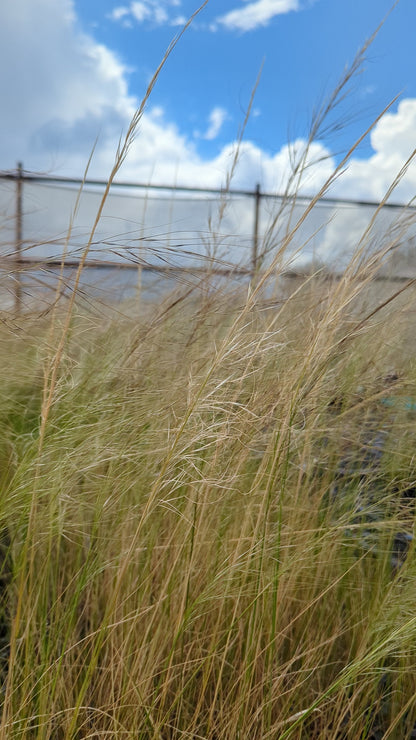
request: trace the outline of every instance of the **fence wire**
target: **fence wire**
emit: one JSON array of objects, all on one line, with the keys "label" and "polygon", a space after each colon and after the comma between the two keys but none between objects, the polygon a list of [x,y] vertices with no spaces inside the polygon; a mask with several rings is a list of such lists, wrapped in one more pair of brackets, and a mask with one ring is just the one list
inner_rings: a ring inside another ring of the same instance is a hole
[{"label": "fence wire", "polygon": [[[306,198],[290,198],[261,193],[259,189],[223,193],[208,190],[115,184],[110,191],[88,255],[89,285],[84,288],[89,295],[105,290],[118,300],[129,295],[137,284],[137,273],[150,291],[157,272],[163,273],[165,284],[170,287],[176,281],[188,281],[207,269],[230,279],[252,274],[270,265],[280,249],[286,269],[303,270],[309,265],[323,265],[334,271],[342,270],[359,243],[364,251],[395,244],[395,256],[388,269],[397,277],[412,277],[416,274],[414,255],[416,241],[415,212],[413,208],[397,205],[378,209],[377,204],[347,201],[319,200],[309,212],[310,201]],[[104,190],[104,183],[85,183],[76,209],[80,181],[35,177],[19,172],[0,175],[0,237],[2,306],[7,294],[16,301],[16,285],[21,291],[21,297],[30,296],[38,282],[40,292],[48,290],[56,283],[57,265],[66,249],[66,274],[68,284],[88,241]]]}]

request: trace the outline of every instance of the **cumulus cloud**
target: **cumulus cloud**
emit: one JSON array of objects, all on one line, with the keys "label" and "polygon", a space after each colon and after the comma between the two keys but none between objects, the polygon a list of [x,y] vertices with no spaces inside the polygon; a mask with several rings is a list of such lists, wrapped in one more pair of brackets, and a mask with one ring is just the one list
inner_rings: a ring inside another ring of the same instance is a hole
[{"label": "cumulus cloud", "polygon": [[245,5],[245,7],[235,9],[219,17],[213,27],[214,29],[219,25],[229,30],[245,32],[253,30],[259,27],[263,27],[268,25],[272,19],[279,15],[300,9],[299,0],[256,0]]},{"label": "cumulus cloud", "polygon": [[[12,169],[20,159],[28,169],[80,176],[97,136],[98,142],[90,171],[96,177],[106,177],[110,171],[120,136],[126,130],[139,101],[129,93],[128,71],[116,54],[81,30],[75,15],[72,0],[20,0],[19,4],[0,3],[0,63],[3,69],[9,69],[13,58],[13,74],[0,76],[0,98],[2,102],[2,114],[0,118],[0,158],[2,169]],[[193,140],[168,119],[163,109],[150,107],[144,114],[120,177],[138,181],[220,187],[233,160],[235,146],[232,140],[210,159],[203,158]],[[379,122],[371,135],[372,155],[364,159],[354,158],[344,174],[332,187],[332,195],[379,200],[413,149],[416,124],[416,99],[405,99]],[[233,186],[251,189],[260,181],[263,191],[283,191],[290,175],[294,148],[300,156],[305,142],[300,140],[273,152],[265,151],[250,141],[243,142]],[[313,193],[325,182],[335,164],[330,150],[318,142],[311,147],[302,184],[303,193]],[[416,193],[416,167],[411,165],[392,199],[406,201]],[[226,115],[224,110],[218,107],[213,109],[205,136],[212,139],[217,135]],[[21,41],[16,54],[16,37]]]},{"label": "cumulus cloud", "polygon": [[[67,148],[72,137],[71,152],[78,142],[79,155],[74,166],[83,169],[87,148],[91,148],[98,134],[104,140],[125,128],[138,103],[128,92],[126,68],[113,52],[79,29],[71,0],[38,0],[0,4],[0,64],[13,71],[0,77],[0,97],[3,102],[0,120],[0,154],[3,168],[13,167],[17,158],[23,160],[27,167],[42,169],[70,164]],[[64,141],[59,140],[59,130],[65,131]],[[47,158],[48,137],[52,138]],[[93,121],[98,126],[93,134]],[[18,54],[15,39],[19,39]]]},{"label": "cumulus cloud", "polygon": [[[381,200],[392,182],[414,150],[415,144],[414,133],[416,129],[416,99],[404,99],[399,103],[397,112],[389,112],[384,116],[371,133],[370,140],[374,153],[366,159],[352,159],[347,170],[334,189],[334,193],[347,195],[352,198],[359,198],[377,201]],[[416,196],[416,162],[412,161],[391,199],[395,201],[406,201]]]}]

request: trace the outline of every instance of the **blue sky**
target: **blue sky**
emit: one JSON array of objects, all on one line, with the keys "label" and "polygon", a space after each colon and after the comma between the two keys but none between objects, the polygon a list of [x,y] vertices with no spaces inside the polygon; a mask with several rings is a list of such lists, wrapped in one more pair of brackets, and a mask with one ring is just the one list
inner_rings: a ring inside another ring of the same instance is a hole
[{"label": "blue sky", "polygon": [[[391,8],[392,0],[366,0],[360,3],[331,0],[244,2],[240,0],[211,0],[180,43],[161,76],[152,98],[153,104],[163,107],[168,117],[190,136],[209,132],[209,117],[213,110],[223,110],[223,124],[214,138],[197,140],[198,151],[209,157],[234,137],[243,118],[258,71],[264,65],[254,104],[254,114],[247,129],[247,136],[267,151],[276,151],[286,143],[290,135],[302,136],[306,134],[315,105],[333,90],[345,67]],[[115,4],[114,0],[77,0],[76,8],[83,25],[98,39],[117,52],[119,58],[132,69],[128,76],[130,90],[139,97],[143,94],[146,81],[159,62],[175,30],[174,24],[190,16],[198,5],[190,0],[179,2],[135,2]],[[349,100],[342,109],[349,121],[351,112],[355,120],[335,142],[344,147],[361,133],[363,127],[400,91],[411,97],[416,95],[413,58],[416,7],[405,0],[391,15],[369,52],[362,74],[355,80]],[[251,6],[252,16],[243,15]],[[162,17],[157,20],[157,8]]]},{"label": "blue sky", "polygon": [[[329,94],[361,45],[391,8],[392,0],[211,0],[177,45],[159,78],[121,177],[141,181],[218,186],[223,182],[259,69],[264,64],[234,181],[235,186],[251,188],[258,180],[266,191],[283,189],[291,165],[290,145],[302,152],[314,108]],[[22,159],[27,169],[80,176],[97,135],[98,143],[90,174],[105,178],[111,167],[118,141],[171,39],[199,4],[191,0],[15,0],[0,7],[0,52],[3,56],[0,90],[3,112],[0,122],[0,168],[9,169]],[[402,96],[355,154],[345,176],[333,187],[334,194],[379,200],[415,145],[416,115],[415,48],[416,6],[413,0],[400,0],[369,50],[361,72],[354,80],[347,98],[329,119],[327,124],[343,122],[341,129],[323,131],[310,152],[311,165],[304,191],[311,192],[320,186],[348,147],[398,92]],[[411,167],[395,198],[410,199],[416,189],[416,171]]]}]

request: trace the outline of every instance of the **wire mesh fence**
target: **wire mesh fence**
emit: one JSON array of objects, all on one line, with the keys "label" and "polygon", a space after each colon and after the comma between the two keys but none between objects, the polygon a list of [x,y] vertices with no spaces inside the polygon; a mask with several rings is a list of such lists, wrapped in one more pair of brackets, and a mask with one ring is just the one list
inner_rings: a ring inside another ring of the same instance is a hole
[{"label": "wire mesh fence", "polygon": [[[414,247],[416,243],[415,210],[412,206],[390,204],[380,207],[375,203],[320,198],[311,209],[311,198],[263,193],[258,185],[252,190],[219,190],[120,183],[113,183],[89,250],[83,288],[89,296],[104,295],[118,301],[132,296],[139,286],[150,298],[182,281],[197,282],[203,273],[224,277],[229,281],[246,280],[270,265],[277,253],[284,253],[285,271],[303,271],[310,266],[324,265],[334,272],[342,270],[359,243],[364,250],[394,245],[395,259],[389,263],[389,274],[397,279],[415,276]],[[106,183],[99,181],[85,181],[80,198],[81,180],[47,177],[26,173],[20,165],[15,172],[0,173],[0,247],[1,253],[0,286],[2,306],[22,304],[34,295],[46,297],[56,285],[56,276],[65,255],[64,286],[70,292],[73,277],[89,239]]]}]

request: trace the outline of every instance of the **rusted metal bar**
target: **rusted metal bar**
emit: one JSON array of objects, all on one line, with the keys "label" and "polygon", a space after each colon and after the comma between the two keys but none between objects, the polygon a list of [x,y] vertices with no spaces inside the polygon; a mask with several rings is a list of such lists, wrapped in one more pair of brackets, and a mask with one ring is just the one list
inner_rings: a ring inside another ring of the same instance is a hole
[{"label": "rusted metal bar", "polygon": [[252,259],[252,278],[254,279],[258,271],[259,265],[258,245],[259,243],[259,216],[260,212],[261,192],[260,185],[261,184],[257,183],[254,193],[255,202],[254,221],[253,236]]},{"label": "rusted metal bar", "polygon": [[15,310],[18,315],[21,311],[22,307],[22,276],[21,272],[22,262],[23,223],[23,208],[22,204],[23,198],[23,166],[21,162],[17,162],[16,187],[16,208],[15,245],[15,260],[16,264],[15,279]]}]

